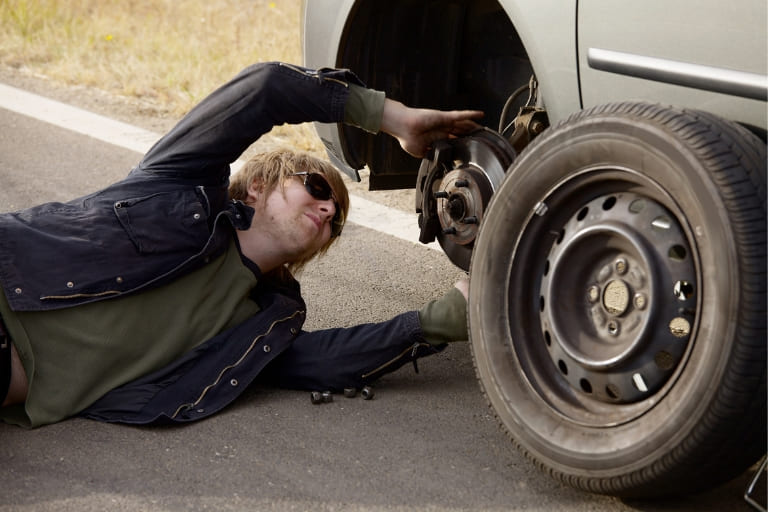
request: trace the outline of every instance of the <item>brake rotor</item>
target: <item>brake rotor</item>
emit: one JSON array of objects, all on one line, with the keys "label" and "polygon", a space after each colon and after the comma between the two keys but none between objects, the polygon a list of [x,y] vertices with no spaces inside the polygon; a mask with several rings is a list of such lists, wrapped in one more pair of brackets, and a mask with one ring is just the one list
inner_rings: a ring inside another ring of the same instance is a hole
[{"label": "brake rotor", "polygon": [[500,185],[507,170],[515,157],[515,151],[507,140],[492,130],[484,128],[465,137],[443,141],[435,146],[431,156],[422,161],[417,182],[416,209],[420,214],[421,242],[426,243],[437,240],[453,264],[468,271],[475,238],[491,197]]}]

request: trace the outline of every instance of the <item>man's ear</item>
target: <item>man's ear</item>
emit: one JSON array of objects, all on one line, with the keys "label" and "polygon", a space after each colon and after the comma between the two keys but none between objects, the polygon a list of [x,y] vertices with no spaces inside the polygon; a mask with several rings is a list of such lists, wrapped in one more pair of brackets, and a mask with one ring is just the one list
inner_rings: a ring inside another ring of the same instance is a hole
[{"label": "man's ear", "polygon": [[247,191],[248,195],[248,199],[245,203],[251,203],[255,204],[260,200],[263,193],[264,186],[262,181],[256,177],[249,185]]}]

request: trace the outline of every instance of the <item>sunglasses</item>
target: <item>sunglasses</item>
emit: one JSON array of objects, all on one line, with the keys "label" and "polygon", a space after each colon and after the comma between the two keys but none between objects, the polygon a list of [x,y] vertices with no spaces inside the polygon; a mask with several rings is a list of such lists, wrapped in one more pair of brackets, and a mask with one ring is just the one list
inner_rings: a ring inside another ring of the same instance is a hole
[{"label": "sunglasses", "polygon": [[335,209],[335,213],[331,223],[331,237],[336,237],[340,235],[345,222],[341,218],[341,213],[339,205],[333,193],[331,186],[322,174],[310,172],[298,172],[290,174],[293,176],[303,176],[303,184],[307,192],[315,199],[324,201],[333,199]]}]

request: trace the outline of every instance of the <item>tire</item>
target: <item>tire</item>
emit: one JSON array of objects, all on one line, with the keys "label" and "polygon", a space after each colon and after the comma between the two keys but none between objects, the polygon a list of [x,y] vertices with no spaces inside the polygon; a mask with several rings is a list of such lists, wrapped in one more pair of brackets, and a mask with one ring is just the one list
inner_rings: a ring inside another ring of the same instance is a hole
[{"label": "tire", "polygon": [[585,491],[628,497],[679,495],[706,489],[739,475],[766,452],[766,144],[743,128],[706,113],[641,103],[620,103],[580,112],[537,138],[513,164],[485,214],[472,256],[469,313],[471,346],[478,378],[490,405],[516,445],[538,466],[563,482]]}]

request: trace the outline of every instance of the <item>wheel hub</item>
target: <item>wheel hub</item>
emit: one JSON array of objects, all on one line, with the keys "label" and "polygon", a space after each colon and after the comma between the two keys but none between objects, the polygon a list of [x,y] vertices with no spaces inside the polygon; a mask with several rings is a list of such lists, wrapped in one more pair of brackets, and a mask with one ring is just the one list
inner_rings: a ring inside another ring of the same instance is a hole
[{"label": "wheel hub", "polygon": [[473,242],[477,234],[480,219],[482,219],[485,207],[493,192],[492,186],[486,175],[479,171],[469,168],[461,168],[449,172],[440,182],[436,183],[438,189],[434,194],[437,199],[437,211],[443,235],[447,237],[456,244],[465,245]]},{"label": "wheel hub", "polygon": [[540,321],[547,352],[557,370],[571,387],[600,401],[612,403],[628,403],[645,399],[667,381],[683,356],[691,331],[696,301],[695,271],[690,250],[682,229],[663,206],[647,198],[629,193],[598,197],[585,205],[567,221],[548,254],[540,289]]}]

